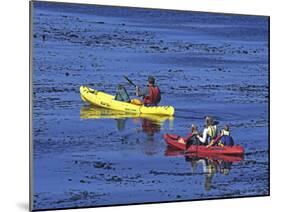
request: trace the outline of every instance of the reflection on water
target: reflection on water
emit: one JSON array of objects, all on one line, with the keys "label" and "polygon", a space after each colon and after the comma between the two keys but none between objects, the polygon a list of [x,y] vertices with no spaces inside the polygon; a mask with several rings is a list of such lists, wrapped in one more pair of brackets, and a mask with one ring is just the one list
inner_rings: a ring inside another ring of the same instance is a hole
[{"label": "reflection on water", "polygon": [[115,119],[117,122],[117,127],[118,131],[123,131],[125,128],[125,124],[127,120],[128,119]]},{"label": "reflection on water", "polygon": [[231,168],[233,163],[236,163],[244,160],[244,156],[220,155],[209,155],[198,153],[192,154],[188,154],[181,150],[176,150],[169,147],[168,146],[165,152],[165,156],[184,156],[186,162],[190,164],[192,172],[192,173],[196,174],[197,173],[204,173],[205,178],[204,187],[205,191],[210,191],[212,187],[212,181],[214,177],[217,174],[221,174],[222,176],[226,176],[230,174]]},{"label": "reflection on water", "polygon": [[83,119],[112,119],[116,120],[116,123],[118,131],[123,131],[126,127],[126,123],[128,119],[134,119],[136,123],[140,122],[142,127],[142,131],[146,133],[148,136],[153,137],[154,134],[161,131],[161,128],[167,120],[169,123],[169,129],[173,129],[173,124],[174,118],[170,116],[162,116],[151,114],[139,114],[127,113],[123,111],[109,110],[111,109],[102,108],[94,106],[85,106],[85,105],[81,107],[80,112],[80,118]]},{"label": "reflection on water", "polygon": [[128,124],[131,124],[128,119],[132,119],[134,124],[137,126],[140,126],[140,130],[136,126],[137,132],[142,132],[146,134],[145,142],[143,144],[142,148],[145,155],[149,156],[157,154],[159,151],[159,141],[154,139],[155,134],[159,133],[166,122],[168,122],[168,128],[170,131],[173,127],[174,118],[170,116],[162,116],[151,114],[138,114],[126,113],[123,111],[119,111],[102,108],[94,106],[87,106],[83,105],[80,110],[80,119],[112,119],[116,121],[116,127],[119,132],[125,131],[126,127],[132,127]]}]

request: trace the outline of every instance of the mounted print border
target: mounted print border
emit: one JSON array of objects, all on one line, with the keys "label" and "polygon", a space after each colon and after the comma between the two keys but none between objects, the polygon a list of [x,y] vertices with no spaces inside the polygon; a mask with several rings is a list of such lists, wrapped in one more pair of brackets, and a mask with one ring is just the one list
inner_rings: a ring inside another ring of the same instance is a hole
[{"label": "mounted print border", "polygon": [[270,195],[270,70],[269,40],[270,26],[270,18],[265,16],[155,9],[40,1],[30,1],[30,211],[173,202],[265,196]]}]

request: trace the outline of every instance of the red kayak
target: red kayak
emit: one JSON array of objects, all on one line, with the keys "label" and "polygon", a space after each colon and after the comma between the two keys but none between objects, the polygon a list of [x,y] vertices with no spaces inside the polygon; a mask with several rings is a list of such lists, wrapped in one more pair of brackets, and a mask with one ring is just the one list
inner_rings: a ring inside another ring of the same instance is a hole
[{"label": "red kayak", "polygon": [[195,159],[205,159],[222,161],[227,162],[239,162],[243,160],[245,156],[241,155],[234,155],[216,154],[197,153],[185,153],[185,151],[172,148],[168,146],[165,152],[165,156],[185,156],[186,158]]},{"label": "red kayak", "polygon": [[187,153],[197,153],[211,155],[221,154],[226,155],[243,155],[244,153],[244,148],[238,145],[231,146],[223,146],[225,147],[217,146],[212,146],[207,148],[206,146],[202,146],[192,145],[187,148],[186,149],[186,145],[182,143],[179,143],[177,140],[179,136],[177,135],[168,134],[164,134],[164,138],[169,147],[180,150],[183,150]]}]

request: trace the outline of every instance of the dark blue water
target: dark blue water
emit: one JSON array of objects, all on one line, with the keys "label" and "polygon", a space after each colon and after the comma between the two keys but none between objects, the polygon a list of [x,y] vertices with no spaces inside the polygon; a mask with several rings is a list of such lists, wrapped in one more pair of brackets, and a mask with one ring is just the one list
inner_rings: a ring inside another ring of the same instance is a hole
[{"label": "dark blue water", "polygon": [[[268,19],[263,17],[155,10],[35,2],[33,13],[33,159],[33,209],[78,207],[147,202],[264,195],[269,194],[268,179],[268,45]],[[108,110],[90,107],[81,101],[78,86],[86,84],[93,88],[113,94],[118,84],[124,84],[132,97],[135,90],[121,77],[125,74],[139,85],[144,85],[148,75],[154,75],[162,92],[162,105],[173,105],[176,110],[174,118],[164,118],[129,116]],[[193,122],[203,129],[203,119],[204,115],[213,115],[220,125],[229,124],[236,143],[246,148],[244,158],[229,160],[222,158],[189,158],[180,153],[168,149],[162,137],[164,133],[173,133],[185,136]]]}]

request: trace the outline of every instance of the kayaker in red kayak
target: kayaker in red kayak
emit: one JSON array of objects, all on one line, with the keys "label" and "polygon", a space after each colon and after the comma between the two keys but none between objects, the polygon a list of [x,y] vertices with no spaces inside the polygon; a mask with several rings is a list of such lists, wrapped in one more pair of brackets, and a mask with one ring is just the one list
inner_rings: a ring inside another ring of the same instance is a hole
[{"label": "kayaker in red kayak", "polygon": [[156,106],[160,103],[161,99],[161,93],[159,88],[156,84],[155,86],[155,79],[153,76],[149,76],[148,79],[148,85],[144,89],[140,89],[137,85],[136,88],[136,95],[140,97],[143,97],[143,104],[146,106]]},{"label": "kayaker in red kayak", "polygon": [[229,125],[225,125],[223,129],[221,130],[220,135],[220,139],[216,139],[211,141],[209,145],[207,147],[216,145],[221,146],[232,146],[234,145],[234,141],[232,137],[231,135],[230,137],[230,129]]},{"label": "kayaker in red kayak", "polygon": [[204,128],[202,136],[200,135],[198,135],[196,136],[202,144],[207,145],[213,141],[217,136],[217,127],[214,123],[213,118],[212,118],[209,116],[208,115],[205,119],[206,123],[205,128]]},{"label": "kayaker in red kayak", "polygon": [[225,125],[223,130],[221,132],[221,136],[222,136],[219,143],[220,146],[232,146],[234,145],[234,141],[231,135],[230,134],[230,127],[227,125]]},{"label": "kayaker in red kayak", "polygon": [[198,135],[198,127],[196,125],[192,124],[191,127],[191,133],[188,134],[186,139],[182,138],[184,137],[179,137],[178,140],[179,143],[184,143],[182,144],[191,143],[189,144],[193,143],[192,140],[193,137],[197,135]]}]

